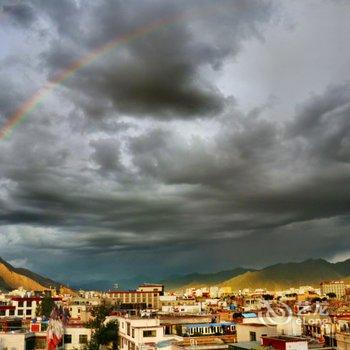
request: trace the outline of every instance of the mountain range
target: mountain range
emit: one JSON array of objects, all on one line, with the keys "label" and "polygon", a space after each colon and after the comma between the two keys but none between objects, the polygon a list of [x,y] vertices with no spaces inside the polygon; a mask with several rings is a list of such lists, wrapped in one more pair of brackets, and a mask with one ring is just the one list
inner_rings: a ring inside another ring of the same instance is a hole
[{"label": "mountain range", "polygon": [[253,289],[262,288],[270,290],[275,290],[286,289],[292,287],[296,287],[304,285],[319,286],[320,282],[327,280],[343,280],[346,282],[350,282],[350,259],[342,262],[332,263],[322,259],[311,259],[298,263],[292,263],[276,264],[257,271],[249,271],[229,279],[219,284],[222,286],[227,286],[231,287],[233,291],[237,291],[243,288],[248,288]]},{"label": "mountain range", "polygon": [[48,278],[42,276],[29,270],[24,268],[17,268],[13,266],[4,260],[0,258],[0,290],[4,291],[8,291],[16,289],[22,287],[27,290],[40,291],[46,290],[51,287],[56,288],[62,287],[65,292],[72,292],[72,290],[62,284]]},{"label": "mountain range", "polygon": [[[323,259],[310,259],[302,262],[284,263],[275,264],[261,269],[237,268],[221,271],[214,273],[195,273],[179,275],[172,275],[161,280],[142,275],[114,281],[104,280],[87,281],[76,283],[73,288],[100,290],[113,289],[113,283],[118,283],[120,288],[130,289],[136,287],[139,283],[148,282],[156,282],[165,284],[166,290],[178,290],[193,287],[198,287],[215,285],[224,287],[226,286],[231,287],[232,291],[237,291],[246,288],[254,289],[263,288],[273,291],[274,290],[283,289],[305,285],[318,286],[323,280],[343,280],[347,283],[350,283],[350,259],[341,262],[333,263],[327,261]],[[62,284],[23,268],[16,268],[0,258],[0,289],[5,290],[15,289],[21,286],[28,290],[43,290],[52,287],[57,287],[62,286]],[[68,291],[68,287],[64,287]]]},{"label": "mountain range", "polygon": [[191,287],[200,287],[206,285],[217,285],[223,287],[231,287],[232,291],[238,291],[245,288],[255,289],[262,288],[267,289],[272,291],[305,285],[319,286],[320,282],[327,280],[343,280],[350,283],[350,259],[342,262],[335,263],[331,263],[323,259],[310,259],[302,262],[288,263],[281,263],[273,265],[257,270],[240,268],[232,270],[209,274],[190,274],[168,280],[163,281],[167,289],[183,289]]}]

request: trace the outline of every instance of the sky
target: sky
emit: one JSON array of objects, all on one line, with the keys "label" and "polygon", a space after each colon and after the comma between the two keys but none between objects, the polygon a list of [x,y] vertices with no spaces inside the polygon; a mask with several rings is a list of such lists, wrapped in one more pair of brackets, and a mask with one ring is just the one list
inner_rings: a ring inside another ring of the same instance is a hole
[{"label": "sky", "polygon": [[[115,281],[139,275],[155,280],[169,275],[195,272],[210,272],[242,266],[259,268],[275,263],[320,258],[336,261],[350,258],[350,47],[348,43],[350,2],[339,0],[290,0],[286,1],[242,0],[59,0],[0,0],[0,129],[47,81],[53,81],[75,62],[95,54],[94,58],[57,85],[0,140],[0,256],[16,266],[25,267],[66,283],[104,280]],[[108,50],[100,50],[111,42],[119,43]]]}]

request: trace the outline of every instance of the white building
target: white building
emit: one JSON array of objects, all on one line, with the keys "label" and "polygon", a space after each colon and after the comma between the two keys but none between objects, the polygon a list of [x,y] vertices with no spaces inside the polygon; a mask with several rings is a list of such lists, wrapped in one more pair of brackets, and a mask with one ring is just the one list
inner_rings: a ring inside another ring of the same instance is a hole
[{"label": "white building", "polygon": [[160,324],[160,320],[158,319],[131,317],[111,316],[107,318],[106,322],[117,319],[119,326],[119,350],[135,350],[156,349],[158,346],[164,348],[167,341],[176,340],[182,340],[182,338],[174,335],[164,335],[164,327]]},{"label": "white building", "polygon": [[266,325],[259,323],[247,323],[245,324],[241,323],[243,324],[238,324],[236,325],[237,337],[237,342],[243,342],[260,341],[261,337],[264,336],[276,336],[277,334],[277,326],[275,325]]},{"label": "white building", "polygon": [[68,350],[79,349],[85,346],[88,341],[90,341],[91,337],[91,329],[83,327],[84,326],[68,326],[65,328],[65,332],[62,347],[63,349]]},{"label": "white building", "polygon": [[[15,307],[14,312],[9,311],[11,317],[12,316],[27,319],[35,318],[36,316],[36,311],[38,306],[41,302],[42,298],[40,297],[11,297],[11,301],[10,302],[13,307]],[[54,300],[56,304],[60,304],[62,298],[58,297],[53,297],[52,299]]]},{"label": "white building", "polygon": [[7,350],[5,349],[12,350],[25,350],[26,348],[26,339],[29,335],[25,333],[9,333],[11,332],[5,333],[1,332],[0,335],[0,350]]}]

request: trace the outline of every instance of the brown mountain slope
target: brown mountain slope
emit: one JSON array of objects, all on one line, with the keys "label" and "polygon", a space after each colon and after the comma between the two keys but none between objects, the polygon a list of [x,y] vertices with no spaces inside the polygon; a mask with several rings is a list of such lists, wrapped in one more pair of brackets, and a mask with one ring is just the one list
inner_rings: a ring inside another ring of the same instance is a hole
[{"label": "brown mountain slope", "polygon": [[313,259],[298,263],[277,264],[257,271],[247,272],[226,281],[221,284],[223,286],[230,286],[234,292],[246,288],[252,289],[263,288],[273,291],[293,287],[297,287],[303,285],[307,285],[318,286],[321,281],[328,280],[335,280],[344,279],[348,276],[350,276],[349,262],[348,261],[341,263],[333,264],[321,259]]},{"label": "brown mountain slope", "polygon": [[[61,285],[54,281],[47,278],[41,276],[26,269],[20,268],[16,268],[0,258],[0,289],[5,290],[11,290],[19,288],[17,287],[22,287],[27,290],[38,291],[42,291],[47,289],[51,286],[52,287],[57,287]],[[66,291],[69,291],[68,287]]]}]

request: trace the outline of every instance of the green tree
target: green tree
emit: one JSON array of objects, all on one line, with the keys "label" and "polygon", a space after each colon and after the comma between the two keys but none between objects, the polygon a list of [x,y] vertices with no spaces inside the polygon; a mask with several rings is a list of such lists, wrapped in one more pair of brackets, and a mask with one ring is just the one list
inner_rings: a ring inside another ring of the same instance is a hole
[{"label": "green tree", "polygon": [[110,321],[106,323],[106,319],[110,314],[112,307],[103,302],[101,305],[93,307],[90,312],[91,312],[92,319],[86,324],[87,327],[92,329],[91,339],[86,346],[86,350],[99,350],[100,345],[112,345],[113,350],[118,350],[118,323],[116,320]]},{"label": "green tree", "polygon": [[52,311],[55,306],[55,304],[54,300],[50,297],[44,297],[39,305],[36,310],[36,316],[39,316],[49,318],[50,315]]}]

